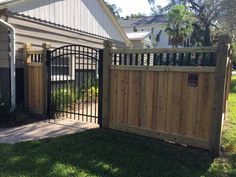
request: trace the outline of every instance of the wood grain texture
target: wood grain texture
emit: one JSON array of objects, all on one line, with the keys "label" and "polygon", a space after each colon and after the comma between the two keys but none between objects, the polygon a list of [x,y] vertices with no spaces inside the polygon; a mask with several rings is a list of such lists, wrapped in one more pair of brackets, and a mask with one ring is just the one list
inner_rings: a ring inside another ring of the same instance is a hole
[{"label": "wood grain texture", "polygon": [[[112,127],[118,129],[123,125],[134,127],[137,131],[143,129],[170,135],[172,134],[190,139],[194,142],[200,140],[209,143],[210,139],[212,117],[213,109],[214,87],[215,77],[214,73],[208,72],[198,73],[198,82],[197,86],[188,86],[188,75],[192,73],[182,72],[160,71],[148,71],[126,70],[115,70],[111,69],[111,81],[112,79],[111,93],[114,93],[111,99],[112,110],[111,111],[111,120]],[[122,132],[127,129],[121,128]],[[191,143],[186,145],[192,145]]]}]

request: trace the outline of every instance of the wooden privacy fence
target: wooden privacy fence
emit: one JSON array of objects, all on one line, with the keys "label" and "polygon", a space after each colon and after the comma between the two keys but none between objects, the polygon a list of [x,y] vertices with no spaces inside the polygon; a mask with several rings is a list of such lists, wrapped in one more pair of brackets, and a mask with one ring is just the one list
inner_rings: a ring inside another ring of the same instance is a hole
[{"label": "wooden privacy fence", "polygon": [[37,114],[46,115],[47,97],[47,77],[46,56],[46,51],[49,47],[50,49],[50,44],[46,43],[42,44],[42,50],[32,50],[32,48],[30,44],[25,44],[24,47],[24,53],[25,57],[24,62],[24,95],[25,107],[29,112]]},{"label": "wooden privacy fence", "polygon": [[194,48],[158,49],[112,49],[111,42],[104,42],[103,59],[103,127],[137,134],[205,149],[209,150],[214,154],[218,156],[222,123],[230,81],[229,75],[230,71],[230,47],[226,37],[220,37],[218,47]]}]

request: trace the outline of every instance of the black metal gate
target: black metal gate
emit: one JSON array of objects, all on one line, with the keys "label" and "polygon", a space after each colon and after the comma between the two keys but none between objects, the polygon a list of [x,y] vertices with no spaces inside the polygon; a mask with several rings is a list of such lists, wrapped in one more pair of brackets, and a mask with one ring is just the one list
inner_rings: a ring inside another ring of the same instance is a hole
[{"label": "black metal gate", "polygon": [[[101,64],[102,60],[102,52],[98,52],[100,51],[86,46],[76,45],[69,45],[56,49],[52,51],[47,51],[48,79],[48,114],[49,118],[58,118],[62,117],[67,118],[88,122],[101,124],[101,108],[102,102],[99,95],[101,94],[102,84],[101,80],[99,76],[101,74],[102,70]],[[99,61],[99,55],[101,59]]]}]

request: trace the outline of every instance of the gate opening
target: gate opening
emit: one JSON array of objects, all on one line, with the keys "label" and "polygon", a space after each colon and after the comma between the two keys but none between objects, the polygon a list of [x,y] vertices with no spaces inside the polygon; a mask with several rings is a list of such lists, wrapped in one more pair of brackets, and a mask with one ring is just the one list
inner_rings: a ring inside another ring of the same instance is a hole
[{"label": "gate opening", "polygon": [[47,112],[50,119],[61,118],[67,118],[77,120],[84,122],[94,123],[98,124],[101,122],[100,117],[99,111],[101,110],[101,100],[99,94],[102,85],[99,77],[101,70],[99,67],[99,50],[91,48],[86,46],[76,45],[68,45],[56,49],[52,51],[47,51],[48,80],[48,108]]}]

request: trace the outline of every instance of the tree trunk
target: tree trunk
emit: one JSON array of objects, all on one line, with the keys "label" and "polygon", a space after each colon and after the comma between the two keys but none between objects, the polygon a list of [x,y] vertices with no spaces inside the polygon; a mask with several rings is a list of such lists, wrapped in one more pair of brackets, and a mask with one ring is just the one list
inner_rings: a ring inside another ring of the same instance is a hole
[{"label": "tree trunk", "polygon": [[211,46],[211,36],[210,25],[206,24],[205,24],[204,39],[204,44],[202,45],[207,46]]}]

